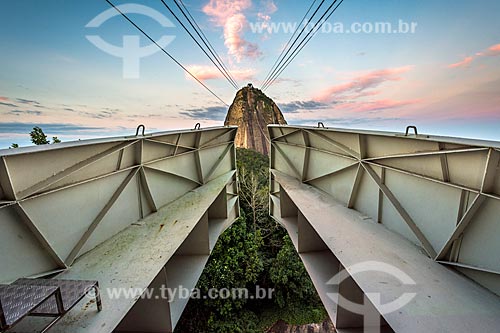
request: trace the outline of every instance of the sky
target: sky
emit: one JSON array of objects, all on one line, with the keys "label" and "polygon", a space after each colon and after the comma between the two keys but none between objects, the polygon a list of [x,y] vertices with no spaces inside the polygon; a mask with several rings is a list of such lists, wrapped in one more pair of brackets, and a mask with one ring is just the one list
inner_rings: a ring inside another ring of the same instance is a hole
[{"label": "sky", "polygon": [[[276,101],[289,124],[313,125],[320,121],[329,127],[403,131],[407,125],[417,125],[420,133],[494,140],[500,141],[500,4],[497,0],[475,1],[426,0],[412,1],[390,0],[345,0],[327,22],[265,93]],[[56,136],[65,141],[97,137],[134,134],[136,126],[144,123],[147,132],[194,127],[199,122],[204,127],[222,125],[228,108],[153,44],[103,0],[17,0],[1,2],[0,17],[0,150],[13,144],[30,145],[28,132],[35,126],[40,126],[49,137]],[[299,24],[314,0],[182,0],[240,86],[250,83],[259,88],[293,33],[294,24]],[[227,104],[231,104],[236,91],[214,67],[160,0],[134,1],[111,0],[129,13],[129,17],[179,62]],[[326,0],[315,17],[319,17],[334,0]],[[182,18],[173,0],[164,1]],[[313,9],[322,1],[316,0]]]}]

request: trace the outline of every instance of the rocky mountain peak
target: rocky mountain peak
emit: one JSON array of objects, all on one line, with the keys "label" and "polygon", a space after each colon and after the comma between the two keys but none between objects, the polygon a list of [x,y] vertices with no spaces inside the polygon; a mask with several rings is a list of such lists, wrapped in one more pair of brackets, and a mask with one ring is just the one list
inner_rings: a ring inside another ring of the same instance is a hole
[{"label": "rocky mountain peak", "polygon": [[245,148],[254,150],[266,155],[269,155],[270,146],[269,141],[269,134],[267,130],[267,125],[272,124],[287,124],[282,113],[274,101],[263,93],[260,89],[254,88],[252,84],[248,84],[237,92],[234,100],[227,113],[224,125],[234,125],[238,126],[238,130],[235,141],[237,147]]}]

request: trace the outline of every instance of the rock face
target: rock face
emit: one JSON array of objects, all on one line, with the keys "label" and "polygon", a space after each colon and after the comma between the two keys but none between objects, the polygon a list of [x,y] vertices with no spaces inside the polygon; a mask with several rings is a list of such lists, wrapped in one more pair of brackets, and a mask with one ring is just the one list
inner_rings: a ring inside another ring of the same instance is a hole
[{"label": "rock face", "polygon": [[260,90],[250,84],[238,91],[234,100],[227,113],[224,125],[236,125],[238,128],[235,141],[236,147],[251,149],[266,155],[269,155],[270,146],[269,141],[269,135],[267,129],[267,124],[287,124],[280,110],[276,104]]}]

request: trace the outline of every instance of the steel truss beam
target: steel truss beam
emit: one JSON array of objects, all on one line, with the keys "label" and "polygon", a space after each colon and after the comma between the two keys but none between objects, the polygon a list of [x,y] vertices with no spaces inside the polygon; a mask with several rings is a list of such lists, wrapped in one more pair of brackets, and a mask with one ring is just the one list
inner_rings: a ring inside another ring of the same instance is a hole
[{"label": "steel truss beam", "polygon": [[[490,253],[500,253],[500,243],[493,235],[500,235],[500,225],[496,223],[500,212],[500,143],[456,138],[434,137],[426,135],[406,136],[398,133],[290,126],[283,127],[271,125],[270,130],[273,148],[270,158],[272,171],[281,172],[328,194],[332,201],[338,200],[347,208],[362,212],[364,219],[374,222],[382,228],[386,227],[422,248],[432,260],[457,269],[471,279],[500,296],[499,281],[500,264]],[[273,185],[270,191],[270,213],[285,225],[292,239],[297,237],[293,217],[279,218],[280,210],[293,211],[293,198],[280,202],[283,190],[279,179],[271,178]],[[340,231],[332,227],[331,233],[323,234],[324,240]],[[304,166],[300,171],[295,167],[297,160]],[[318,199],[311,197],[309,201],[316,207]],[[315,267],[305,265],[311,273],[315,273]],[[282,129],[286,128],[289,133],[283,134]],[[346,160],[351,160],[352,164],[346,165]],[[314,150],[323,154],[311,154]],[[360,244],[367,240],[357,239]],[[295,135],[302,131],[302,137]],[[356,165],[357,171],[351,168]],[[340,250],[349,250],[335,247]]]},{"label": "steel truss beam", "polygon": [[[0,233],[0,244],[17,244],[15,248],[25,248],[26,253],[20,255],[27,258],[17,267],[0,263],[9,272],[8,277],[0,273],[0,282],[7,281],[19,271],[20,276],[38,276],[65,269],[78,261],[79,257],[119,231],[158,211],[164,205],[190,191],[203,185],[208,180],[236,168],[233,160],[230,165],[221,163],[230,154],[234,161],[234,148],[235,126],[207,129],[156,133],[143,136],[103,139],[65,143],[43,147],[10,149],[0,151],[0,214],[4,223],[14,228],[18,224],[26,225],[25,233],[14,237],[5,233]],[[53,260],[53,264],[35,263],[40,254],[30,252],[35,248],[26,243],[32,236],[37,240],[44,252]],[[186,175],[197,174],[197,179],[156,168],[156,163],[165,162],[170,166],[176,166],[171,170],[186,170]],[[68,166],[61,170],[52,171],[54,161],[60,159]],[[209,150],[212,158],[202,161],[199,155]],[[190,153],[193,157],[194,164],[186,163],[186,158]],[[51,223],[65,226],[56,230]],[[148,175],[147,169],[159,171]],[[29,163],[32,159],[37,161],[35,165]],[[28,168],[33,168],[34,172],[28,172]],[[16,194],[15,188],[22,189]]]}]

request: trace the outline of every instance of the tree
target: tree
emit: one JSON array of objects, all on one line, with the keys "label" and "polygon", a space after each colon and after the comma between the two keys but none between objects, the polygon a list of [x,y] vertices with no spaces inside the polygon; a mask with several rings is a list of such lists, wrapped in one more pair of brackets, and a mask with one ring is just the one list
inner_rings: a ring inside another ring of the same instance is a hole
[{"label": "tree", "polygon": [[50,142],[47,138],[47,136],[40,127],[37,126],[36,125],[30,133],[31,140],[35,145],[39,145],[50,144]]},{"label": "tree", "polygon": [[263,183],[262,179],[266,179],[267,174],[261,170],[248,170],[244,165],[240,165],[238,171],[240,190],[240,198],[251,208],[253,227],[255,231],[256,227],[258,216],[266,215],[268,211],[268,188],[266,180]]},{"label": "tree", "polygon": [[266,290],[273,289],[273,297],[264,299],[190,299],[174,332],[241,333],[257,333],[265,331],[279,320],[284,320],[288,323],[296,325],[322,322],[327,315],[299,256],[286,232],[268,213],[269,205],[268,199],[269,183],[269,157],[255,151],[238,148],[236,154],[238,175],[241,217],[221,235],[199,280],[197,286],[204,296],[210,288],[248,288],[249,293],[258,286]]},{"label": "tree", "polygon": [[282,247],[278,253],[270,268],[270,277],[276,288],[276,303],[281,307],[293,305],[296,303],[304,305],[304,303],[309,302],[313,304],[321,304],[313,284],[307,273],[306,269],[298,256],[289,236],[285,235]]},{"label": "tree", "polygon": [[[211,288],[241,289],[256,284],[263,269],[263,263],[259,250],[261,241],[259,233],[249,232],[244,214],[221,235],[199,280],[197,286],[202,296],[206,296]],[[175,332],[235,332],[248,333],[253,331],[249,329],[239,329],[252,321],[258,323],[258,319],[253,313],[245,311],[244,307],[250,300],[246,298],[220,298],[212,299],[204,297],[200,297],[190,300],[177,327]],[[242,313],[247,313],[246,319],[240,318]]]},{"label": "tree", "polygon": [[[50,144],[50,142],[47,137],[47,136],[40,127],[36,126],[35,126],[31,132],[29,133],[31,138],[32,143],[36,144],[34,145],[39,145]],[[61,143],[61,141],[57,136],[53,136],[55,137],[52,137],[52,144]],[[17,148],[20,146],[16,143],[12,143],[12,144],[9,148]]]}]

